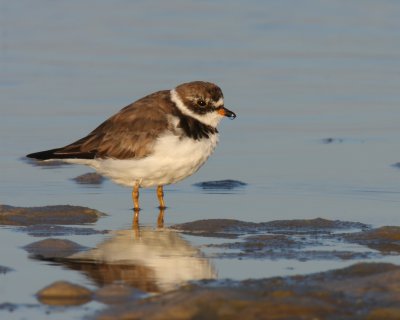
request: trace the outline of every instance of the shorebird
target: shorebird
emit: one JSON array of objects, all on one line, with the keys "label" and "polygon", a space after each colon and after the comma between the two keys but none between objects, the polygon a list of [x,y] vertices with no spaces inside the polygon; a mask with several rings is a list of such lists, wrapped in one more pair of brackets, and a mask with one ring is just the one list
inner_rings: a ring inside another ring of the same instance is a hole
[{"label": "shorebird", "polygon": [[157,194],[160,209],[165,208],[163,185],[175,183],[195,173],[205,162],[217,146],[218,140],[218,133],[217,126],[223,117],[236,118],[235,113],[225,108],[223,93],[218,86],[209,82],[195,81],[182,84],[171,90],[159,91],[146,96],[127,106],[101,124],[86,136],[64,147],[28,154],[27,157],[43,161],[59,160],[70,163],[87,165],[95,169],[98,173],[107,177],[119,184],[133,188],[132,195],[135,213],[139,211],[139,188],[157,187]]}]

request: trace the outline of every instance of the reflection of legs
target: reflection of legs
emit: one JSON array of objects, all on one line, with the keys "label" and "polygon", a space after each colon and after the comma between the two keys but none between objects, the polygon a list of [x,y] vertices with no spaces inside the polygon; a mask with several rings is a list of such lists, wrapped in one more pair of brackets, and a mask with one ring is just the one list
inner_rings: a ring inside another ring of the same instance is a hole
[{"label": "reflection of legs", "polygon": [[160,207],[159,215],[157,221],[157,225],[159,228],[163,228],[164,226],[164,214],[165,208],[162,208]]},{"label": "reflection of legs", "polygon": [[161,185],[160,184],[157,188],[157,195],[159,202],[160,206],[159,207],[160,209],[164,209],[166,208],[164,200],[163,186]]},{"label": "reflection of legs", "polygon": [[134,239],[139,239],[140,237],[140,229],[138,215],[139,211],[135,210],[134,211],[134,217],[132,225],[132,229],[134,233]]},{"label": "reflection of legs", "polygon": [[133,225],[135,229],[139,224],[139,210],[134,209]]}]

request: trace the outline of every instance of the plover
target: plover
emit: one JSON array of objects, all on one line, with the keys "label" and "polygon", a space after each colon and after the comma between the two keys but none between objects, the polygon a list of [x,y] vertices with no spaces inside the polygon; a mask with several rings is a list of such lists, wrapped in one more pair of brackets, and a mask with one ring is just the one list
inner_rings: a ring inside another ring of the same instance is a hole
[{"label": "plover", "polygon": [[101,124],[86,136],[64,147],[28,154],[27,157],[43,161],[59,160],[70,163],[87,165],[93,168],[100,174],[109,178],[119,184],[133,188],[132,195],[135,212],[139,210],[139,188],[157,187],[157,193],[160,209],[165,208],[163,189],[164,185],[175,183],[195,173],[205,162],[217,146],[218,140],[218,134],[217,125],[224,116],[234,119],[236,114],[224,107],[224,100],[222,91],[218,86],[209,82],[196,81],[182,84],[171,90],[158,91],[142,98],[124,108]]}]

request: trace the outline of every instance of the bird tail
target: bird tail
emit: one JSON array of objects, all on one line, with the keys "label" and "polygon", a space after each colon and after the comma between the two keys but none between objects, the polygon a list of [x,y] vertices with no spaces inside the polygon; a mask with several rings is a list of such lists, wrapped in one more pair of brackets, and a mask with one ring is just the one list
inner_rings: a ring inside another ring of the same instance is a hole
[{"label": "bird tail", "polygon": [[32,153],[27,155],[26,157],[38,160],[61,159],[63,158],[61,157],[60,159],[60,155],[58,155],[55,153],[61,149],[59,148],[55,148],[57,149],[54,149],[43,151]]},{"label": "bird tail", "polygon": [[57,149],[52,149],[38,152],[29,154],[26,157],[44,161],[44,160],[63,159],[92,159],[94,158],[94,154],[90,152],[71,151],[67,151],[62,148],[55,148]]}]

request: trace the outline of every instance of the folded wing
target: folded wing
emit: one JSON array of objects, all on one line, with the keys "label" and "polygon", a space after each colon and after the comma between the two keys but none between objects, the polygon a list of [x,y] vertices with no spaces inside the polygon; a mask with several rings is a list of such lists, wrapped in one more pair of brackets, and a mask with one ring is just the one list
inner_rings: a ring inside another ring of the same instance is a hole
[{"label": "folded wing", "polygon": [[38,152],[27,155],[27,157],[40,160],[61,159],[86,159],[103,158],[126,159],[138,159],[143,158],[151,154],[156,140],[164,131],[168,129],[168,121],[162,105],[150,107],[146,104],[146,100],[152,97],[148,96],[126,107],[116,114],[104,122],[85,137],[74,142],[64,147]]}]

